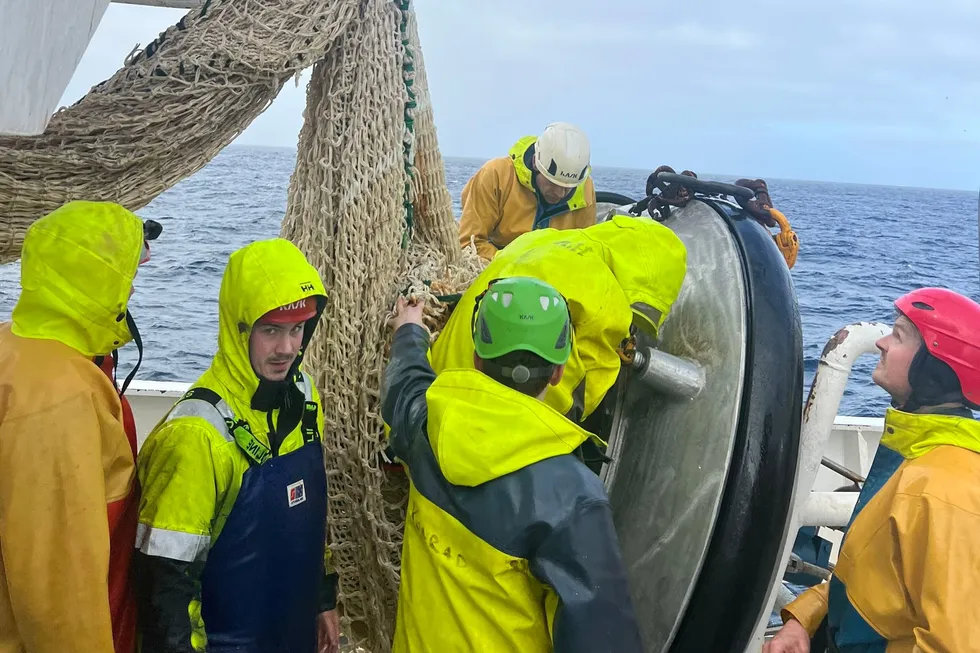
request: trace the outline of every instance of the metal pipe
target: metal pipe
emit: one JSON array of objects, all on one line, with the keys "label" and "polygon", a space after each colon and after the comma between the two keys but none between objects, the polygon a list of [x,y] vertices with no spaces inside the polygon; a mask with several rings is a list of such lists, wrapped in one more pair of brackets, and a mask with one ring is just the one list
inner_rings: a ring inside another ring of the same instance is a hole
[{"label": "metal pipe", "polygon": [[[808,500],[821,463],[826,445],[831,433],[843,393],[853,364],[861,355],[876,352],[875,342],[890,332],[890,327],[881,323],[860,322],[840,329],[827,343],[822,353],[803,413],[798,470],[793,492],[794,508],[790,523],[782,542],[782,553],[776,569],[785,569],[801,523],[802,510]],[[758,653],[764,639],[765,628],[774,605],[778,588],[782,581],[781,577],[770,590],[754,635],[746,652]]]},{"label": "metal pipe", "polygon": [[847,479],[857,483],[864,483],[866,479],[861,475],[834,461],[826,457],[822,457],[821,464]]},{"label": "metal pipe", "polygon": [[856,504],[859,493],[855,492],[811,492],[808,497],[800,512],[798,520],[800,526],[822,526],[832,528],[843,528],[847,526]]},{"label": "metal pipe", "polygon": [[795,508],[797,513],[805,503],[812,488],[826,447],[853,364],[861,355],[876,352],[875,343],[890,332],[890,327],[881,323],[857,323],[839,330],[828,342],[823,350],[803,413],[800,448],[800,470],[795,488]]},{"label": "metal pipe", "polygon": [[797,554],[792,554],[786,568],[786,573],[802,573],[818,577],[824,580],[829,580],[832,573],[828,570],[813,564],[803,561]]},{"label": "metal pipe", "polygon": [[637,374],[637,379],[657,391],[678,399],[692,399],[700,393],[704,386],[704,375],[702,369],[696,362],[669,354],[651,347],[635,352],[632,365]]}]

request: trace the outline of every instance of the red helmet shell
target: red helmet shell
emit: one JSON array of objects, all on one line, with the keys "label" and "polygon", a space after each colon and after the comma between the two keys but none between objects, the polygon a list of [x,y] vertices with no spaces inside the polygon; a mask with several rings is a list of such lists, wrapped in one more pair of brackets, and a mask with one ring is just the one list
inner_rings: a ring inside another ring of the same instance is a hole
[{"label": "red helmet shell", "polygon": [[963,395],[968,402],[974,405],[980,404],[980,304],[958,293],[942,288],[923,288],[910,292],[895,301],[895,307],[915,325],[922,337],[928,353],[949,365],[959,379]]}]

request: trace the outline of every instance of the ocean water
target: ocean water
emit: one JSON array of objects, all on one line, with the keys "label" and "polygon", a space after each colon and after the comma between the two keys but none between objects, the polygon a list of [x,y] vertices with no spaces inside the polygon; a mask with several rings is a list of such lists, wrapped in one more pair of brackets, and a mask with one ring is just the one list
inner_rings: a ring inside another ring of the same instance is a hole
[{"label": "ocean water", "polygon": [[[892,300],[913,287],[940,285],[978,297],[977,198],[973,192],[873,186],[767,179],[774,203],[787,215],[800,238],[801,250],[793,275],[804,328],[806,384],[807,390],[825,342],[841,327],[859,320],[892,320]],[[137,379],[191,382],[206,368],[216,347],[218,287],[229,253],[251,241],[277,236],[296,155],[292,150],[230,146],[200,172],[158,197],[139,214],[159,220],[165,233],[152,250],[152,261],[141,268],[131,308],[145,342],[144,360]],[[859,416],[881,416],[888,397],[869,380],[877,357],[867,355],[856,364],[839,412]],[[640,198],[650,171],[601,167],[594,169],[596,188]],[[446,174],[458,217],[461,188],[483,161],[446,158]],[[19,265],[0,266],[0,320],[8,319],[19,290]],[[136,360],[135,346],[129,345],[121,353],[121,370]],[[698,173],[703,178],[731,181],[738,177]]]}]

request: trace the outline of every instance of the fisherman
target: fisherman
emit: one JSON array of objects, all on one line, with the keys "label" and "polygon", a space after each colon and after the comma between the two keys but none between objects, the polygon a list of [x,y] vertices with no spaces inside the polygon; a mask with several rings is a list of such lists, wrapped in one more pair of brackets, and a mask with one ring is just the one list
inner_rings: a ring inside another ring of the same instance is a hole
[{"label": "fisherman", "polygon": [[596,201],[591,175],[589,140],[581,129],[568,123],[559,122],[548,125],[539,138],[532,136],[523,137],[512,147],[508,156],[491,159],[469,180],[462,192],[462,213],[459,225],[459,237],[462,248],[469,246],[472,238],[478,253],[483,259],[489,259],[523,233],[544,228],[567,229],[585,227],[596,223]]},{"label": "fisherman", "polygon": [[25,235],[21,256],[21,294],[13,310],[12,322],[0,325],[0,617],[0,653],[134,653],[136,644],[136,602],[129,571],[137,527],[136,434],[131,409],[123,395],[140,364],[135,366],[119,391],[113,381],[117,348],[135,340],[142,360],[141,339],[128,307],[138,266],[149,260],[149,243],[163,231],[158,222],[142,220],[115,202],[71,201],[33,223]]},{"label": "fisherman", "polygon": [[570,453],[591,435],[541,402],[547,387],[559,383],[572,348],[572,328],[566,302],[552,286],[529,277],[511,277],[495,281],[480,298],[473,320],[474,369],[452,369],[436,375],[425,358],[430,336],[422,324],[423,303],[399,298],[390,325],[394,335],[383,391],[382,416],[391,427],[391,450],[408,467],[411,483],[402,555],[402,573],[394,643],[394,653],[418,653],[431,651],[638,652],[643,649],[610,508],[601,481]]},{"label": "fisherman", "polygon": [[832,651],[843,653],[963,652],[980,650],[980,629],[975,598],[980,581],[980,483],[980,426],[970,411],[980,409],[980,304],[954,292],[938,288],[925,288],[908,293],[894,302],[899,312],[891,334],[876,343],[882,355],[871,379],[892,397],[892,406],[887,411],[883,436],[852,516],[832,579],[806,591],[782,610],[783,628],[762,650],[766,653],[808,653],[811,639],[823,625]]},{"label": "fisherman", "polygon": [[138,470],[144,496],[140,506],[136,564],[143,653],[181,653],[195,651],[250,653],[325,653],[339,650],[339,625],[335,599],[337,578],[325,547],[327,490],[321,441],[324,419],[320,396],[309,375],[302,371],[303,357],[325,305],[326,292],[317,272],[293,244],[281,238],[253,243],[231,254],[220,288],[218,348],[211,365],[149,435],[139,455]]},{"label": "fisherman", "polygon": [[560,382],[548,388],[544,402],[573,421],[580,422],[591,415],[616,380],[622,365],[619,349],[636,329],[656,339],[679,293],[686,274],[686,247],[671,229],[650,219],[616,215],[606,221],[587,228],[566,230],[544,229],[522,235],[493,259],[463,295],[431,349],[430,360],[434,371],[474,366],[474,347],[470,323],[477,298],[495,278],[510,276],[529,276],[545,281],[556,288],[568,301],[576,339]]}]

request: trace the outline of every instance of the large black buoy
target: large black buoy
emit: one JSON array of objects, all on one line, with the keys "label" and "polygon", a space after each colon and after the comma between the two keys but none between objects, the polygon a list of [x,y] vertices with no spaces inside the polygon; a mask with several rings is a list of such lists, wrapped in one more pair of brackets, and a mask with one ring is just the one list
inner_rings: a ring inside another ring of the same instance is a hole
[{"label": "large black buoy", "polygon": [[638,349],[652,348],[697,364],[703,375],[703,386],[693,399],[673,397],[650,386],[637,369],[627,367],[603,404],[611,461],[603,469],[647,653],[705,651],[743,653],[763,615],[768,590],[783,576],[778,566],[783,536],[789,526],[799,444],[803,395],[802,328],[790,273],[769,232],[736,204],[714,194],[725,185],[711,184],[710,196],[699,196],[682,207],[673,208],[664,223],[682,239],[688,250],[688,274],[658,343],[638,337]]}]

